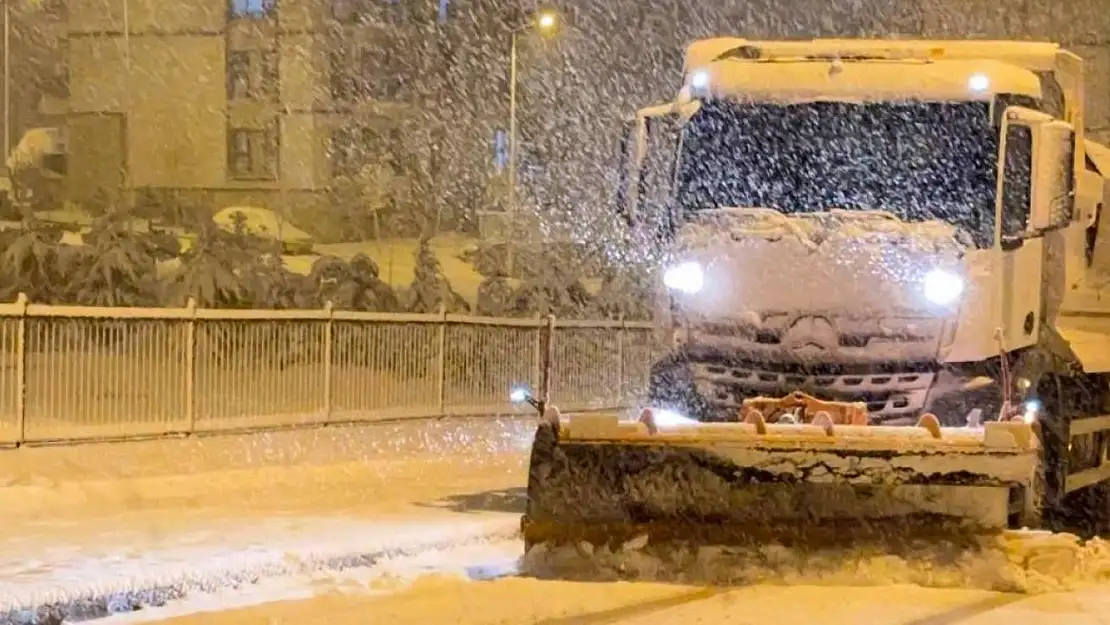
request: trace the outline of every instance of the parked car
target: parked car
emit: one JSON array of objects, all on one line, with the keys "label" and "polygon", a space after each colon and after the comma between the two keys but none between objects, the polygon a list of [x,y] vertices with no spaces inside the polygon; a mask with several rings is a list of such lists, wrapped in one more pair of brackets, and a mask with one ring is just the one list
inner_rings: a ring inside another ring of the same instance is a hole
[{"label": "parked car", "polygon": [[[279,214],[266,208],[247,206],[232,206],[223,209],[214,215],[213,220],[222,228],[229,231],[233,230],[240,219],[245,230],[250,233],[262,237],[281,241],[283,254],[302,255],[312,254],[314,245],[311,235],[295,227]],[[242,214],[241,218],[237,214]]]}]

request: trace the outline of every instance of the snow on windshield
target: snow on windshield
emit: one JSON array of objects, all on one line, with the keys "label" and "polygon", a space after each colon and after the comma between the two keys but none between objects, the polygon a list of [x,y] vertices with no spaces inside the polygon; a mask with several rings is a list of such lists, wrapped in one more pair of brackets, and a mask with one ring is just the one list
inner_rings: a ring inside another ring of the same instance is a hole
[{"label": "snow on windshield", "polygon": [[986,244],[991,240],[995,199],[997,139],[984,103],[882,103],[814,102],[790,105],[709,101],[684,126],[677,172],[677,203],[685,211],[734,206],[774,208],[787,213],[808,213],[839,208],[889,211],[910,222],[938,219],[961,226]]}]

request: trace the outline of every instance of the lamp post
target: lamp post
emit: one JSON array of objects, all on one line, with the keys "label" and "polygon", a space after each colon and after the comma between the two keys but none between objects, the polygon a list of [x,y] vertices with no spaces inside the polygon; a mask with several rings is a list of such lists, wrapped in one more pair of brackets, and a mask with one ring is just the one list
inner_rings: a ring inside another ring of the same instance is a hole
[{"label": "lamp post", "polygon": [[[509,91],[509,152],[508,159],[509,179],[508,202],[509,212],[515,215],[517,211],[516,194],[518,149],[517,112],[518,39],[520,34],[520,28],[514,28],[511,37]],[[557,15],[552,11],[542,11],[534,15],[534,28],[541,32],[550,32],[558,25]]]},{"label": "lamp post", "polygon": [[4,0],[3,9],[3,46],[4,50],[3,67],[4,80],[3,89],[3,106],[4,124],[3,128],[4,140],[4,157],[5,161],[10,155],[12,149],[11,138],[11,79],[10,75],[11,69],[11,28],[10,24],[11,12],[9,0]]}]

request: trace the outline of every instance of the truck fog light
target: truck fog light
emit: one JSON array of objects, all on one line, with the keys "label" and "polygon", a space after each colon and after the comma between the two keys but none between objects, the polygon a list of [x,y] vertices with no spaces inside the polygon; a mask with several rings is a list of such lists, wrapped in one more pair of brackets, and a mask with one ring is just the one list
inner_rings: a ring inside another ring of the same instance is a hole
[{"label": "truck fog light", "polygon": [[962,277],[950,271],[938,269],[934,269],[924,276],[923,289],[925,298],[931,303],[942,306],[951,304],[958,300],[965,290],[965,283]]},{"label": "truck fog light", "polygon": [[704,287],[704,274],[700,265],[695,262],[684,262],[665,271],[663,279],[666,288],[688,294],[698,293]]}]

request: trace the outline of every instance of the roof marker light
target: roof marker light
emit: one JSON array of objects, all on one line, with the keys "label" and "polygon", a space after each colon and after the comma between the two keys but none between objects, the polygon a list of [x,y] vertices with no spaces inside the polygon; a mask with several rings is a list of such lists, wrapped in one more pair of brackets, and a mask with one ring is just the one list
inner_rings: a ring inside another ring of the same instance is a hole
[{"label": "roof marker light", "polygon": [[968,88],[973,91],[979,92],[986,91],[990,85],[990,81],[989,77],[983,74],[973,74],[968,81]]},{"label": "roof marker light", "polygon": [[690,84],[693,89],[704,89],[709,86],[710,78],[709,72],[705,70],[697,70],[690,75]]}]

